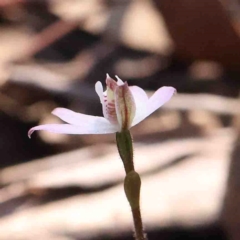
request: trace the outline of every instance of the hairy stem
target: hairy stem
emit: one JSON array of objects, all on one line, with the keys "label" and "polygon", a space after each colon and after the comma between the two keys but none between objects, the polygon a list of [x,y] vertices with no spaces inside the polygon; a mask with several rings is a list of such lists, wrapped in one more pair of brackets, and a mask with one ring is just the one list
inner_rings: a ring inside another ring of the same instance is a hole
[{"label": "hairy stem", "polygon": [[133,149],[132,138],[131,134],[129,130],[125,131],[119,132],[116,133],[116,141],[119,153],[120,156],[123,162],[126,174],[127,174],[132,171],[134,171],[133,154]]},{"label": "hairy stem", "polygon": [[144,234],[142,221],[140,207],[134,209],[132,209],[132,213],[134,222],[135,234],[135,239],[138,240],[147,240],[146,235]]},{"label": "hairy stem", "polygon": [[119,153],[120,156],[123,162],[126,174],[124,182],[124,186],[125,194],[131,207],[134,224],[135,232],[135,239],[138,240],[147,240],[146,236],[143,231],[143,227],[140,208],[140,196],[141,182],[140,175],[136,172],[134,168],[133,155],[133,146],[131,134],[129,130],[123,130],[122,132],[118,132],[116,135],[116,140]]}]

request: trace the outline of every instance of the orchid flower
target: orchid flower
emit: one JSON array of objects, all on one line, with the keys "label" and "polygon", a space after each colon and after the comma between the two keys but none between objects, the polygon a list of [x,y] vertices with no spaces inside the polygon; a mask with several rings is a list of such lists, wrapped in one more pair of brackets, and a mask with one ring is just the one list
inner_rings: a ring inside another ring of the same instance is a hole
[{"label": "orchid flower", "polygon": [[55,108],[52,113],[67,123],[68,124],[50,124],[37,126],[30,129],[28,133],[29,138],[33,132],[37,130],[45,130],[50,132],[66,134],[106,134],[118,132],[129,129],[139,123],[164,104],[172,97],[176,90],[172,87],[165,87],[159,88],[149,99],[146,93],[142,88],[135,86],[128,87],[127,82],[123,82],[120,78],[116,76],[117,82],[107,75],[106,82],[107,88],[104,92],[102,84],[99,80],[95,85],[95,90],[99,97],[102,105],[103,117],[94,116],[77,113],[65,108]]},{"label": "orchid flower", "polygon": [[116,140],[118,151],[123,163],[126,174],[124,181],[124,191],[131,208],[132,215],[134,220],[135,236],[135,240],[146,240],[146,235],[143,230],[140,207],[140,199],[141,179],[139,174],[135,171],[133,157],[133,146],[132,137],[129,129],[139,123],[164,104],[172,97],[176,90],[172,87],[165,87],[159,88],[149,99],[144,90],[136,86],[129,87],[128,84],[116,76],[117,82],[107,75],[106,82],[107,88],[105,92],[103,89],[102,83],[98,81],[95,85],[95,89],[102,105],[103,117],[93,116],[77,113],[64,108],[55,108],[52,113],[67,123],[68,124],[50,124],[37,126],[30,129],[28,133],[29,138],[33,132],[37,130],[44,130],[55,133],[76,134],[101,134],[116,133]]}]

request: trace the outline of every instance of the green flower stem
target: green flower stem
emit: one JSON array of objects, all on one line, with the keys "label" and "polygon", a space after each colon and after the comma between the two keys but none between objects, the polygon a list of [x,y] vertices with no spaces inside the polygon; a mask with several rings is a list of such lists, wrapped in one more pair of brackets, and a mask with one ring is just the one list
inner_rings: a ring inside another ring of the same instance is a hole
[{"label": "green flower stem", "polygon": [[126,176],[124,182],[124,187],[125,193],[131,207],[134,222],[135,232],[135,238],[138,240],[146,240],[145,235],[143,231],[142,219],[141,218],[140,203],[139,205],[140,196],[141,180],[139,174],[134,171],[130,171]]},{"label": "green flower stem", "polygon": [[138,240],[145,240],[147,239],[143,231],[143,227],[140,208],[140,198],[141,180],[139,174],[134,170],[133,153],[133,147],[131,134],[129,130],[124,130],[124,131],[116,133],[116,140],[119,153],[120,156],[123,162],[126,174],[124,181],[124,186],[125,194],[131,207],[134,224],[135,232],[135,239]]},{"label": "green flower stem", "polygon": [[129,130],[124,130],[124,131],[116,133],[116,141],[118,149],[119,154],[123,162],[126,174],[127,174],[132,171],[134,171],[133,154],[133,149],[132,138],[131,134]]},{"label": "green flower stem", "polygon": [[138,240],[146,240],[147,238],[146,239],[146,234],[144,234],[142,221],[140,207],[134,209],[132,209],[132,213],[134,222],[135,232],[135,238]]}]

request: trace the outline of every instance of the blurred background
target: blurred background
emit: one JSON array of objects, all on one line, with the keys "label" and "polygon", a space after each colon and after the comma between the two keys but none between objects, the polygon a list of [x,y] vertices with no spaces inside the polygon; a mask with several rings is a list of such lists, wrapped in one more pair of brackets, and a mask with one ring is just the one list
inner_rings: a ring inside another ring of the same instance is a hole
[{"label": "blurred background", "polygon": [[168,103],[143,122],[132,129],[135,146],[135,165],[142,178],[141,206],[144,224],[150,240],[159,239],[164,240],[183,239],[240,240],[240,101],[239,97],[240,81],[240,0],[234,0],[70,0],[0,0],[0,185],[0,240],[101,240],[133,240],[131,212],[123,191],[124,170],[116,148],[114,135],[60,135],[43,132],[34,133],[31,140],[27,138],[27,132],[31,127],[41,124],[62,122],[50,114],[55,107],[65,107],[81,113],[102,116],[101,106],[94,88],[95,81],[105,81],[106,74],[117,75],[131,85],[137,85],[145,89],[150,95],[161,86],[174,86],[179,92]]}]

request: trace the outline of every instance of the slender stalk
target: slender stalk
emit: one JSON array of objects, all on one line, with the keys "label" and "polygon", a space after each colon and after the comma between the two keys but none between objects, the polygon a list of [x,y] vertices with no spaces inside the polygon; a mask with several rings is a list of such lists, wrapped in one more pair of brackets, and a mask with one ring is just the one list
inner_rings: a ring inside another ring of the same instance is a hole
[{"label": "slender stalk", "polygon": [[140,198],[141,180],[139,174],[135,171],[134,167],[133,156],[133,148],[132,139],[130,131],[126,130],[123,131],[116,134],[116,140],[119,153],[120,156],[123,162],[124,167],[126,174],[124,182],[124,186],[125,194],[131,207],[132,214],[134,223],[135,233],[135,239],[138,240],[145,240],[147,239],[145,234],[144,234],[142,221],[140,207]]},{"label": "slender stalk", "polygon": [[133,220],[134,220],[135,236],[136,240],[145,240],[147,239],[145,234],[144,234],[142,221],[140,207],[133,209],[132,210]]},{"label": "slender stalk", "polygon": [[131,134],[129,130],[125,131],[119,132],[116,133],[116,141],[119,154],[123,162],[126,174],[127,174],[132,171],[134,171],[133,153],[133,149],[132,138]]}]

